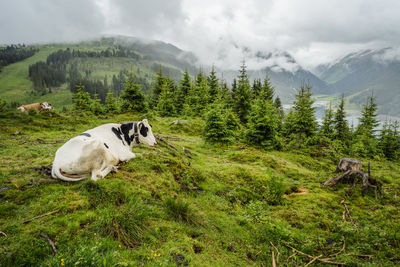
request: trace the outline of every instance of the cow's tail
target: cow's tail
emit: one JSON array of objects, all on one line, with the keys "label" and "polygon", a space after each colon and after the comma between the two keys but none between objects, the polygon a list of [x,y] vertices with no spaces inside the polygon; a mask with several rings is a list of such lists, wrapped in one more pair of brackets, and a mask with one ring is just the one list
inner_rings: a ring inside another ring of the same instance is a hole
[{"label": "cow's tail", "polygon": [[74,182],[82,180],[86,178],[85,176],[76,175],[72,175],[64,173],[61,169],[62,168],[56,167],[58,166],[53,165],[52,172],[52,177],[57,179],[58,178],[65,181],[72,181]]}]

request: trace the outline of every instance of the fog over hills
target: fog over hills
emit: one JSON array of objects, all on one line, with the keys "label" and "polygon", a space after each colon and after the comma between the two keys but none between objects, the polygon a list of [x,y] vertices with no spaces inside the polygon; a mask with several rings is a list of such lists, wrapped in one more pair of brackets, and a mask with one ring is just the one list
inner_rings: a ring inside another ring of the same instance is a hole
[{"label": "fog over hills", "polygon": [[365,103],[366,98],[373,93],[376,96],[379,107],[379,113],[396,116],[400,116],[400,62],[397,49],[389,48],[363,50],[358,52],[349,54],[328,65],[329,64],[318,66],[316,74],[330,85],[327,94],[342,94],[350,98],[350,102],[358,104]]},{"label": "fog over hills", "polygon": [[[343,94],[350,99],[350,102],[361,106],[372,92],[376,95],[380,114],[386,114],[394,116],[400,116],[400,106],[396,103],[400,103],[400,58],[397,50],[389,47],[380,49],[366,49],[348,54],[329,63],[318,66],[311,71],[306,69],[299,64],[292,55],[285,51],[273,50],[274,51],[253,50],[248,47],[242,47],[235,44],[230,44],[239,52],[247,67],[250,80],[263,79],[268,76],[277,93],[284,103],[288,104],[292,102],[297,91],[302,84],[308,84],[312,86],[313,93],[339,96]],[[161,62],[174,66],[182,72],[186,69],[194,76],[200,69],[207,73],[212,66],[203,64],[193,52],[183,50],[172,44],[161,41],[155,41],[123,36],[111,36],[111,38],[101,38],[102,42],[109,42],[108,45],[126,45]],[[229,62],[228,54],[221,54],[216,66],[218,76],[230,85],[238,74],[239,66],[220,64],[225,60]]]}]

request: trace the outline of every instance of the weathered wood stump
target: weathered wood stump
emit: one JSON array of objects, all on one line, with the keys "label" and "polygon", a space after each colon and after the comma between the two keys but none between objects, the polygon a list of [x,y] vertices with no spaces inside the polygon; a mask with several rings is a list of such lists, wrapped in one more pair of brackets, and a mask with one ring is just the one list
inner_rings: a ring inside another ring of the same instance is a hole
[{"label": "weathered wood stump", "polygon": [[338,165],[337,164],[336,172],[341,172],[350,170],[354,170],[361,171],[362,167],[362,164],[360,160],[348,158],[341,158]]},{"label": "weathered wood stump", "polygon": [[332,186],[340,182],[347,183],[353,183],[349,191],[350,193],[353,187],[354,188],[357,183],[362,183],[362,195],[364,196],[368,189],[373,188],[377,189],[378,183],[376,179],[372,178],[370,171],[370,164],[368,164],[368,173],[361,171],[362,164],[360,160],[346,158],[342,158],[339,163],[337,167],[336,172],[345,171],[342,175],[330,179],[322,184],[325,186]]}]

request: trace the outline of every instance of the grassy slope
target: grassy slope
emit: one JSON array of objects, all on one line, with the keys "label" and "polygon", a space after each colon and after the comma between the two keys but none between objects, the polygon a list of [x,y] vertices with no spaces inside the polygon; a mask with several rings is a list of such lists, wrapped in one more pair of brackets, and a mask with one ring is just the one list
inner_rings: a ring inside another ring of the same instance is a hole
[{"label": "grassy slope", "polygon": [[[67,85],[63,85],[52,93],[42,96],[29,94],[32,90],[33,85],[28,76],[28,66],[39,61],[46,61],[47,56],[51,53],[61,49],[69,48],[84,51],[101,51],[107,49],[107,46],[97,46],[84,44],[56,44],[44,46],[39,46],[40,51],[33,56],[20,62],[5,66],[0,74],[0,98],[5,100],[10,103],[15,102],[23,104],[46,101],[52,104],[57,110],[61,111],[64,107],[69,109],[72,105],[72,95],[70,91],[66,89]],[[126,69],[133,72],[137,75],[146,78],[148,82],[152,82],[154,78],[154,73],[151,69],[153,64],[160,64],[172,70],[177,68],[173,66],[162,62],[144,60],[138,61],[131,58],[109,58],[78,58],[73,61],[78,63],[78,67],[84,77],[85,70],[89,69],[92,71],[91,78],[103,81],[105,75],[107,75],[109,86],[115,73],[117,76],[119,72]]]},{"label": "grassy slope", "polygon": [[66,91],[57,92],[43,96],[35,96],[28,94],[32,89],[32,83],[29,79],[28,70],[29,65],[33,64],[39,61],[46,61],[48,54],[67,47],[63,45],[53,45],[51,46],[39,46],[40,51],[33,56],[24,60],[7,66],[3,68],[2,72],[0,72],[0,97],[8,102],[16,102],[21,104],[32,103],[42,101],[46,101],[51,103],[56,106],[62,107],[64,106],[69,107],[72,103],[72,96],[70,92]]},{"label": "grassy slope", "polygon": [[[238,143],[230,147],[213,147],[205,145],[200,138],[202,120],[191,120],[182,125],[171,126],[172,118],[149,118],[155,133],[165,137],[177,150],[160,143],[157,148],[135,147],[133,152],[144,152],[143,156],[135,159],[122,166],[119,172],[95,183],[90,181],[70,183],[50,179],[32,168],[51,164],[55,151],[63,142],[87,129],[108,122],[116,122],[141,119],[140,115],[129,114],[100,118],[66,114],[45,113],[34,115],[13,113],[1,116],[0,148],[0,188],[7,187],[11,189],[0,192],[0,228],[8,237],[0,236],[0,265],[58,265],[62,262],[67,266],[127,265],[132,266],[175,266],[175,260],[195,266],[243,266],[248,265],[271,266],[271,242],[280,250],[279,262],[290,266],[303,265],[312,260],[298,255],[288,258],[294,253],[282,243],[286,242],[306,253],[316,256],[333,254],[339,251],[346,239],[346,249],[334,261],[357,264],[396,265],[389,259],[400,255],[400,230],[399,199],[400,187],[399,164],[383,161],[372,161],[372,174],[383,182],[384,197],[376,200],[374,192],[362,198],[358,186],[351,196],[345,195],[349,185],[340,185],[334,189],[322,187],[321,183],[334,176],[336,157],[314,156],[298,152],[265,152]],[[342,221],[343,206],[338,204],[345,199],[359,230],[359,234],[348,220]],[[272,206],[274,191],[283,182],[287,192],[281,204]],[[24,220],[61,208],[59,213],[23,224]],[[55,256],[49,244],[39,234],[46,234],[54,241],[59,251]],[[182,153],[184,147],[192,152],[191,159]],[[372,255],[374,257],[359,257],[355,254]],[[23,134],[11,136],[18,130]]]}]

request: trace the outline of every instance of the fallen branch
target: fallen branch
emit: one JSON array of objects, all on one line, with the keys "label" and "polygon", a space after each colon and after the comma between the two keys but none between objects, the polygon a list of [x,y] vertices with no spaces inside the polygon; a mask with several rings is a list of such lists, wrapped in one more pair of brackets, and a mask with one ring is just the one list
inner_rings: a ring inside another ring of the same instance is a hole
[{"label": "fallen branch", "polygon": [[287,260],[288,260],[293,257],[297,255],[299,253],[296,251],[290,256],[289,256]]},{"label": "fallen branch", "polygon": [[323,258],[315,257],[298,250],[295,248],[286,243],[287,242],[282,241],[282,243],[286,246],[290,248],[294,251],[304,256],[308,257],[312,259],[317,258],[315,259],[324,263],[334,264],[343,265],[346,263],[338,262],[334,262],[329,258]]},{"label": "fallen branch", "polygon": [[359,254],[349,253],[344,255],[351,256],[356,256],[362,258],[370,258],[375,257],[375,255]]},{"label": "fallen branch", "polygon": [[7,234],[1,231],[0,230],[0,234],[4,236],[4,237],[8,237]]},{"label": "fallen branch", "polygon": [[345,209],[346,212],[349,217],[352,224],[355,228],[357,232],[359,232],[358,228],[355,223],[355,222],[352,217],[346,203],[345,204],[344,200],[343,200],[339,203],[344,205]]},{"label": "fallen branch", "polygon": [[310,265],[311,264],[315,261],[322,257],[323,255],[322,254],[318,256],[311,260],[310,262],[305,265],[305,267]]},{"label": "fallen branch", "polygon": [[165,139],[158,135],[155,135],[156,139],[162,143],[166,144],[167,146],[175,150],[178,150],[175,146],[166,141]]},{"label": "fallen branch", "polygon": [[43,214],[39,216],[37,216],[31,219],[27,220],[23,222],[25,224],[37,219],[50,215],[54,214],[60,211],[60,209],[57,209],[57,210],[50,212],[49,212],[45,214]]},{"label": "fallen branch", "polygon": [[275,261],[274,248],[272,251],[272,266],[275,267],[277,266]]},{"label": "fallen branch", "polygon": [[276,250],[277,254],[277,261],[276,259],[277,263],[278,265],[279,263],[279,259],[280,253],[278,249],[276,248],[272,242],[270,242],[271,246]]},{"label": "fallen branch", "polygon": [[343,246],[341,250],[339,252],[332,254],[328,256],[329,258],[338,256],[340,254],[345,250],[345,238],[343,241]]},{"label": "fallen branch", "polygon": [[42,234],[40,234],[40,236],[46,239],[51,246],[55,254],[58,252],[54,242],[46,235]]}]

